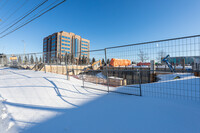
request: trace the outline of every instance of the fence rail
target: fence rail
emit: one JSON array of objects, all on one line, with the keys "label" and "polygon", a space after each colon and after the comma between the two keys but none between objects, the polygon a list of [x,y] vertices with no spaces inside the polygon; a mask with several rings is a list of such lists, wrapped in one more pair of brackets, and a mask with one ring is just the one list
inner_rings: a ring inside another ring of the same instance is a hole
[{"label": "fence rail", "polygon": [[[187,99],[200,100],[200,35],[194,35],[196,36],[191,36],[161,40],[141,43],[125,45],[94,50],[78,52],[74,54],[72,53],[65,53],[60,49],[55,51],[47,52],[20,54],[0,55],[0,62],[1,66],[15,67],[21,69],[30,69],[40,71],[50,72],[67,75],[68,81],[72,77],[79,79],[83,81],[83,87],[87,88],[87,84],[91,83],[102,85],[102,90],[104,91],[121,93],[126,94],[149,96],[168,97],[180,98]],[[117,65],[113,66],[112,61],[114,59],[125,59],[132,62],[124,66]]]}]

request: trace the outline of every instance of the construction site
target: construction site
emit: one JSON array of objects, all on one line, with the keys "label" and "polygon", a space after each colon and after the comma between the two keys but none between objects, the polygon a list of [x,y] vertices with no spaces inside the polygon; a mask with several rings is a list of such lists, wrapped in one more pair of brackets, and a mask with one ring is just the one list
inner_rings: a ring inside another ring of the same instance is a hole
[{"label": "construction site", "polygon": [[[0,64],[3,66],[8,66],[13,68],[33,70],[36,71],[41,71],[65,75],[68,80],[72,77],[82,80],[84,86],[84,82],[89,82],[103,85],[107,86],[109,92],[109,87],[115,87],[126,86],[131,93],[132,90],[127,86],[134,85],[138,85],[139,91],[141,88],[141,84],[152,83],[161,81],[160,75],[176,75],[171,79],[174,80],[181,79],[181,74],[191,74],[197,77],[200,77],[200,56],[192,55],[192,52],[190,56],[180,56],[174,51],[164,51],[165,45],[155,47],[151,44],[157,43],[155,44],[163,43],[169,40],[164,40],[160,41],[150,42],[144,43],[157,49],[155,53],[148,53],[141,50],[142,46],[144,50],[148,50],[142,45],[138,48],[138,44],[134,44],[129,46],[124,46],[107,48],[100,50],[87,51],[90,56],[88,59],[83,56],[78,58],[71,58],[75,56],[71,54],[67,54],[64,56],[59,56],[60,54],[58,52],[56,58],[55,56],[51,57],[51,52],[45,53],[35,53],[16,55],[17,54],[7,55],[1,55],[1,60]],[[187,37],[182,39],[176,38],[171,40],[173,46],[173,42],[179,40],[194,40],[200,36],[194,37]],[[44,55],[48,55],[48,57],[51,61],[46,62]],[[184,47],[185,43],[181,43],[177,46],[180,48]],[[133,49],[133,52],[129,51],[128,49]],[[120,48],[120,52],[116,51]],[[140,94],[134,94],[137,95],[142,95]]]}]

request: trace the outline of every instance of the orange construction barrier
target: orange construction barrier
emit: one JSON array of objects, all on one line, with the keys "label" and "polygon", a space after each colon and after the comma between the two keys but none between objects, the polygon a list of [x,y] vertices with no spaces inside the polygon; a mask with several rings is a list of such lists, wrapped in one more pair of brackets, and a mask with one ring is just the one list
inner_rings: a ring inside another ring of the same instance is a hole
[{"label": "orange construction barrier", "polygon": [[131,65],[131,61],[127,59],[118,59],[112,58],[110,62],[110,65],[114,67],[123,66],[127,66]]}]

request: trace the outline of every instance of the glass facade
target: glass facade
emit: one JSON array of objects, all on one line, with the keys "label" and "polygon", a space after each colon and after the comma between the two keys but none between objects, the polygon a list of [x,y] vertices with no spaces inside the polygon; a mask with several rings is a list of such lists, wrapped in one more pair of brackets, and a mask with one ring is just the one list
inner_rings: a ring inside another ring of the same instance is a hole
[{"label": "glass facade", "polygon": [[[87,52],[89,49],[89,41],[86,40],[88,39],[84,39],[79,36],[72,33],[68,34],[65,34],[65,32],[57,32],[59,33],[54,33],[54,34],[47,37],[43,39],[43,52],[52,52],[52,53],[52,54],[48,56],[54,56],[56,59],[57,55],[58,54],[53,54],[54,51],[55,52],[61,53],[62,56],[66,54],[67,53],[73,53],[73,55],[75,58],[79,58],[79,56],[83,56],[84,55],[88,58],[89,58],[89,54]],[[47,60],[49,59],[46,59],[47,63],[48,62]],[[52,57],[48,57],[46,58],[50,58]]]},{"label": "glass facade", "polygon": [[77,56],[78,48],[78,39],[75,39],[75,47],[74,48],[75,52],[74,50],[75,54],[75,57],[79,57]]}]

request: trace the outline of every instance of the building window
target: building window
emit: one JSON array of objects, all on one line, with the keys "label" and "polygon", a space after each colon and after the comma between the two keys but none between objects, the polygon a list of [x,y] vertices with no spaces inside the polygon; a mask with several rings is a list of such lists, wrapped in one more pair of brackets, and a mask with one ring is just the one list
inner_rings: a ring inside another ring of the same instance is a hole
[{"label": "building window", "polygon": [[89,46],[86,44],[80,44],[83,46]]},{"label": "building window", "polygon": [[56,37],[55,35],[51,37],[53,38],[52,39]]},{"label": "building window", "polygon": [[70,44],[68,44],[62,43],[63,46],[70,46]]},{"label": "building window", "polygon": [[62,38],[62,42],[66,42],[69,43],[71,42],[67,40],[63,40]]},{"label": "building window", "polygon": [[62,36],[62,38],[69,39],[70,39],[70,37]]},{"label": "building window", "polygon": [[88,49],[89,48],[83,47],[80,48],[84,49]]},{"label": "building window", "polygon": [[84,43],[88,43],[89,42],[83,41],[80,42]]}]

